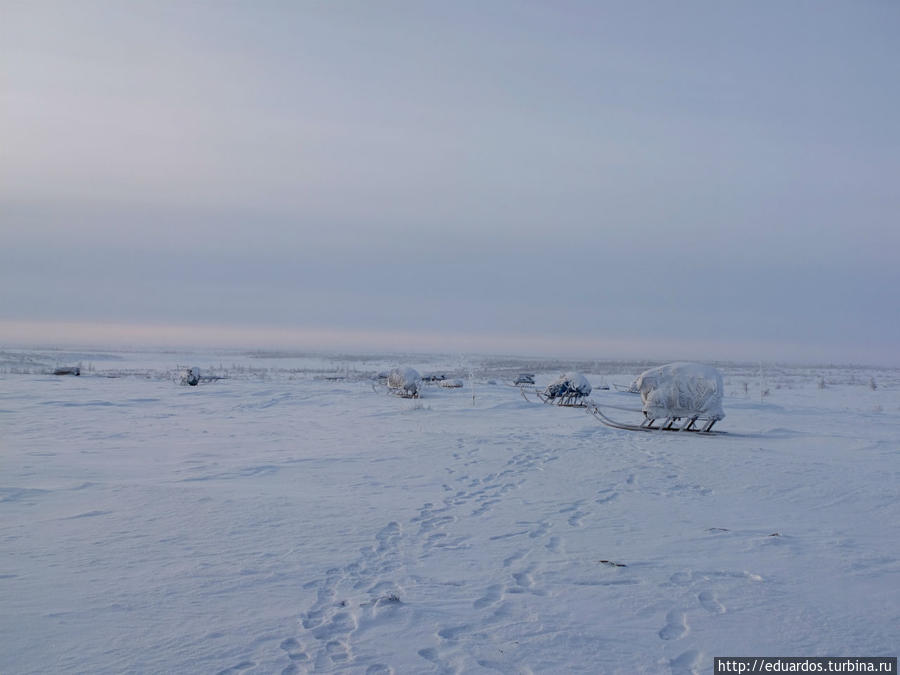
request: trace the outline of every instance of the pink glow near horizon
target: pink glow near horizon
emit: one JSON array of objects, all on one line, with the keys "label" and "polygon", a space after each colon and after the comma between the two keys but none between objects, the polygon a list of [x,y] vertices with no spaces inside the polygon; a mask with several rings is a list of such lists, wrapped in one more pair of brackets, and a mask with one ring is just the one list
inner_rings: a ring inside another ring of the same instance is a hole
[{"label": "pink glow near horizon", "polygon": [[653,360],[682,359],[740,361],[772,360],[806,362],[842,362],[827,350],[806,345],[794,345],[787,348],[783,345],[685,340],[612,339],[572,336],[554,336],[338,330],[334,329],[263,326],[97,322],[38,321],[0,321],[0,347],[126,347],[283,349],[287,348],[320,351],[371,351],[433,353],[474,353],[605,359],[631,358]]}]

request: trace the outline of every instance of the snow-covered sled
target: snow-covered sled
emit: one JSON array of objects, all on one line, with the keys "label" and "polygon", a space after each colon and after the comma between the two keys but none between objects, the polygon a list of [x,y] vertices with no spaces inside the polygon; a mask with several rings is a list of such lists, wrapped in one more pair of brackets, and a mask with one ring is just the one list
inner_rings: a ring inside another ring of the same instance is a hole
[{"label": "snow-covered sled", "polygon": [[629,385],[623,385],[615,383],[614,382],[613,386],[616,391],[627,393],[635,394],[639,394],[640,390],[637,383],[637,379]]},{"label": "snow-covered sled", "polygon": [[223,379],[227,379],[223,376],[206,374],[201,374],[199,367],[184,367],[178,366],[176,374],[176,381],[182,385],[191,386],[196,386],[201,383],[208,383],[217,381]]},{"label": "snow-covered sled", "polygon": [[404,398],[418,398],[421,381],[421,376],[415,369],[407,367],[394,368],[388,375],[387,385],[390,392]]},{"label": "snow-covered sled", "polygon": [[537,397],[545,403],[570,407],[582,407],[586,398],[590,395],[592,388],[589,382],[581,373],[570,372],[562,375],[549,385],[542,391],[534,390]]},{"label": "snow-covered sled", "polygon": [[[690,363],[673,363],[648,370],[641,374],[634,383],[641,396],[642,410],[633,410],[616,406],[599,404],[591,400],[587,407],[590,412],[605,425],[621,429],[651,431],[683,431],[710,434],[715,424],[726,416],[722,408],[723,384],[721,374],[712,366]],[[622,423],[608,417],[602,409],[610,408],[643,414],[643,419],[637,423]]]},{"label": "snow-covered sled", "polygon": [[180,384],[190,386],[197,386],[201,378],[199,368],[195,367],[190,367],[182,370],[180,374]]}]

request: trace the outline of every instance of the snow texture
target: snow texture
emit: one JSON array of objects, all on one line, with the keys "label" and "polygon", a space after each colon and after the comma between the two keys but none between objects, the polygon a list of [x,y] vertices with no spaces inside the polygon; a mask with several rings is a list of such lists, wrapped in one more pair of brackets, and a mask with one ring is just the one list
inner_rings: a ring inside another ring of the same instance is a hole
[{"label": "snow texture", "polygon": [[678,362],[644,371],[635,382],[642,398],[643,410],[647,416],[653,419],[673,417],[681,418],[699,416],[703,418],[719,420],[725,417],[722,404],[724,388],[722,376],[716,368],[702,364]]},{"label": "snow texture", "polygon": [[[626,386],[644,364],[406,356],[409,366],[475,382],[472,389],[430,388],[427,404],[373,393],[373,377],[397,357],[227,352],[46,352],[0,350],[0,673],[351,673],[552,673],[655,674],[711,673],[716,655],[895,655],[900,618],[900,519],[900,369],[767,367],[763,384],[757,366],[721,365],[729,417],[726,436],[637,433],[607,428],[580,409],[528,403],[510,383],[519,372],[533,372],[542,384],[571,369]],[[176,366],[196,363],[205,375],[199,387],[178,386]],[[53,377],[54,363],[84,363],[81,377]],[[628,406],[627,394],[593,391],[594,398]]]}]

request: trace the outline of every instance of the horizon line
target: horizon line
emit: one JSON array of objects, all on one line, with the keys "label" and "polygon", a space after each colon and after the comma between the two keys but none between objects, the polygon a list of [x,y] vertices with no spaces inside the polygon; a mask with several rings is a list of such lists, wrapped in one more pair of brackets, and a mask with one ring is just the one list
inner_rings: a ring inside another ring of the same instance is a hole
[{"label": "horizon line", "polygon": [[135,351],[145,349],[191,349],[195,348],[270,351],[290,349],[324,354],[370,352],[385,354],[462,354],[569,360],[579,359],[605,361],[628,360],[662,362],[700,360],[749,365],[759,363],[818,366],[900,367],[900,363],[866,361],[838,356],[833,349],[805,344],[777,344],[769,342],[692,340],[688,339],[604,338],[534,334],[458,333],[370,330],[291,326],[145,322],[0,319],[0,346],[25,349],[82,349],[125,348]]}]

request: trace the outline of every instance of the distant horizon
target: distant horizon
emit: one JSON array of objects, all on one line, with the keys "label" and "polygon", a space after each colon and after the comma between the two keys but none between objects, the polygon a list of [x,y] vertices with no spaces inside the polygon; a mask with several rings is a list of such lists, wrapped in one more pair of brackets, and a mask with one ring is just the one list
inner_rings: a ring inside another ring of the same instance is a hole
[{"label": "distant horizon", "polygon": [[[661,362],[684,361],[717,362],[741,365],[770,364],[817,367],[900,367],[899,361],[868,361],[861,358],[821,355],[817,358],[807,349],[805,357],[794,353],[749,354],[751,346],[720,343],[703,345],[686,343],[667,347],[660,341],[632,341],[567,337],[496,335],[453,335],[372,331],[367,332],[275,327],[228,326],[196,324],[141,324],[113,322],[0,321],[0,348],[14,349],[112,351],[196,350],[282,352],[292,355],[314,354],[323,356],[350,355],[460,355],[515,358],[524,360],[551,359],[563,361],[632,361]],[[47,338],[48,333],[58,337]]]}]

